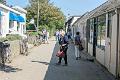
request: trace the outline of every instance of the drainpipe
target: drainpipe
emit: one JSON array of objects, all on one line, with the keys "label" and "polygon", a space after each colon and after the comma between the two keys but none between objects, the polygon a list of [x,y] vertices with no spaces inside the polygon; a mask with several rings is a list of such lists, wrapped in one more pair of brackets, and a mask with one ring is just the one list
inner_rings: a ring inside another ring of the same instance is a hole
[{"label": "drainpipe", "polygon": [[119,78],[119,74],[118,69],[119,71],[118,67],[119,63],[118,65],[119,60],[118,62],[119,50],[118,52],[119,48],[119,39],[118,41],[119,37],[119,16],[118,9],[116,9],[117,11],[116,10],[117,18],[117,38],[116,45],[117,43],[116,48],[116,78],[118,79]]}]

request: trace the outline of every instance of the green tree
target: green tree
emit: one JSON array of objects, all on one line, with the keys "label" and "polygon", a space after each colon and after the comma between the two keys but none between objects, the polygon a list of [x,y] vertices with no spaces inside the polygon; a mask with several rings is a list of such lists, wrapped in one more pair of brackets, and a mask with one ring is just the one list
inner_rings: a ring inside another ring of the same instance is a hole
[{"label": "green tree", "polygon": [[[63,28],[64,27],[65,17],[63,13],[60,9],[61,8],[58,8],[51,3],[50,4],[49,0],[39,0],[40,4],[39,2],[39,14],[40,12],[39,19],[39,25],[40,27],[46,25],[44,26],[47,26],[48,29],[51,30],[54,28],[54,29],[58,28],[56,29]],[[30,6],[29,6],[26,8],[28,13],[27,14],[27,22],[31,21],[30,20],[30,19],[34,18],[35,22],[36,25],[37,21],[36,22],[37,18],[38,2],[37,4],[38,0],[30,0]],[[38,29],[40,30],[41,28]]]},{"label": "green tree", "polygon": [[5,4],[6,4],[6,0],[0,0],[0,3]]}]

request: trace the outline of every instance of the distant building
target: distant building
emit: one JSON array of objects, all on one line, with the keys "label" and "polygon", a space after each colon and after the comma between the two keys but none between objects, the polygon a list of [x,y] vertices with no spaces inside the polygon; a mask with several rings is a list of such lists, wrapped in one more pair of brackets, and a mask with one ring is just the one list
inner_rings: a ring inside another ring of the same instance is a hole
[{"label": "distant building", "polygon": [[81,17],[79,16],[73,16],[69,17],[70,18],[66,21],[65,25],[66,29],[66,33],[69,29],[70,30],[72,31],[72,38],[74,38],[74,31],[75,33],[73,26],[74,22],[79,18]]},{"label": "distant building", "polygon": [[21,36],[25,35],[23,34],[26,33],[26,17],[27,11],[22,8],[17,6],[13,7],[9,7],[5,5],[1,4],[0,5],[0,35],[1,37],[5,37],[7,33],[8,34],[19,34]]}]

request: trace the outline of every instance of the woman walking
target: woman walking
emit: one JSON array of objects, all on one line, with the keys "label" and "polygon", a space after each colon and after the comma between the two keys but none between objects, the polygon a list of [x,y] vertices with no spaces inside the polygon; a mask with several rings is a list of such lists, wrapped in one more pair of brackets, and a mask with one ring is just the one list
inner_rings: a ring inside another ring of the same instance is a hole
[{"label": "woman walking", "polygon": [[[65,55],[64,57],[65,65],[66,67],[68,64],[67,59],[67,55],[68,43],[68,38],[66,34],[64,34],[66,35],[62,34],[60,40],[59,39],[60,49],[62,49]],[[59,60],[57,64],[60,65],[61,63],[62,57],[59,57]]]}]

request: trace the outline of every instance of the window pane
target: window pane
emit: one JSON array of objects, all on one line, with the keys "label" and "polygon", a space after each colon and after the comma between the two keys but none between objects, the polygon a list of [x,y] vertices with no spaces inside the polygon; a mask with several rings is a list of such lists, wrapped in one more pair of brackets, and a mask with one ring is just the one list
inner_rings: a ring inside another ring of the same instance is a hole
[{"label": "window pane", "polygon": [[106,26],[104,22],[103,25],[101,27],[101,47],[104,48],[105,48],[105,35],[106,31],[105,33],[106,29]]},{"label": "window pane", "polygon": [[90,21],[90,43],[93,43],[93,39],[94,27],[94,20],[92,18]]},{"label": "window pane", "polygon": [[97,46],[98,46],[103,49],[105,48],[105,41],[106,27],[106,15],[105,14],[98,17],[98,26],[97,30],[98,28],[97,33]]},{"label": "window pane", "polygon": [[116,13],[113,11],[111,12],[109,12],[108,15],[108,21],[107,25],[108,23],[107,30],[107,37],[111,38],[112,28],[112,16]]},{"label": "window pane", "polygon": [[101,41],[100,43],[101,38],[100,34],[101,30],[100,32],[101,28],[100,30],[101,26],[99,25],[98,24],[98,28],[97,37],[97,45],[100,46]]}]

